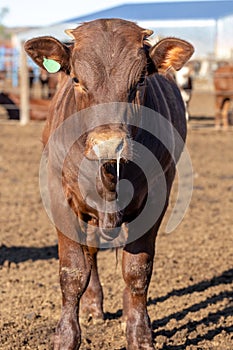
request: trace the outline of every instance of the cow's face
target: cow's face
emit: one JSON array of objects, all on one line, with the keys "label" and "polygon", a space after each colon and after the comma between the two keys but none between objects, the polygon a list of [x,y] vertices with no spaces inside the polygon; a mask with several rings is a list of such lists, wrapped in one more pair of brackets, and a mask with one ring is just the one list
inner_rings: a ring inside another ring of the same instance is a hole
[{"label": "cow's face", "polygon": [[[58,70],[62,71],[66,74],[69,87],[73,92],[75,101],[73,111],[79,111],[88,107],[105,103],[118,102],[132,102],[136,104],[143,104],[143,99],[145,87],[145,77],[156,72],[165,73],[172,68],[178,71],[189,58],[193,52],[193,47],[188,43],[182,40],[174,38],[163,39],[152,47],[147,38],[154,32],[140,28],[135,23],[118,19],[105,19],[86,23],[73,30],[66,30],[73,39],[72,45],[68,46],[51,37],[42,37],[29,40],[25,45],[26,51],[39,66],[54,72]],[[130,139],[133,133],[128,128],[129,121],[123,116],[119,127],[112,126],[95,129],[87,136],[85,154],[90,159],[115,159],[121,154],[125,159],[130,149]],[[64,97],[59,95],[60,99]]]},{"label": "cow's face", "polygon": [[[73,30],[66,31],[73,39],[73,44],[69,46],[63,44],[53,37],[42,37],[29,40],[25,45],[26,51],[39,66],[44,68],[44,60],[48,59],[58,64],[57,69],[66,73],[69,77],[69,84],[72,84],[76,103],[75,111],[78,111],[97,104],[113,102],[130,102],[143,104],[144,86],[145,77],[157,71],[165,73],[172,68],[178,71],[189,58],[193,52],[193,47],[188,43],[182,40],[174,38],[163,39],[152,47],[147,39],[154,31],[142,29],[133,22],[117,19],[104,19],[86,23]],[[87,137],[86,150],[86,156],[92,159],[100,158],[115,159],[119,152],[127,158],[127,153],[130,148],[128,141],[130,137],[125,118],[118,129],[106,128],[95,130]]]}]

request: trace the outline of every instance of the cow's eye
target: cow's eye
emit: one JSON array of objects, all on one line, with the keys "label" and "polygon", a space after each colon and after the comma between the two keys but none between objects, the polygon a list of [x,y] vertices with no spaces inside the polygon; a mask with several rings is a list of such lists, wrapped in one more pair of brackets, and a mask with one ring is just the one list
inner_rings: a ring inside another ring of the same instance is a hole
[{"label": "cow's eye", "polygon": [[145,77],[143,75],[143,78],[142,76],[138,82],[139,87],[140,86],[144,85],[145,81]]},{"label": "cow's eye", "polygon": [[143,86],[145,83],[145,76],[143,73],[138,81],[137,85],[139,86]]},{"label": "cow's eye", "polygon": [[72,79],[75,84],[78,84],[79,83],[79,79],[77,77],[73,77],[73,79]]}]

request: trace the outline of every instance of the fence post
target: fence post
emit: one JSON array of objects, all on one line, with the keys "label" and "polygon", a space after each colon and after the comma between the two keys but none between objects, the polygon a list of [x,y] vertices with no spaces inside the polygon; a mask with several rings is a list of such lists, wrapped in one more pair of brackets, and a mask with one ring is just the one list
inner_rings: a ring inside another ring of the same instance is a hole
[{"label": "fence post", "polygon": [[21,42],[20,49],[20,67],[19,71],[20,77],[20,124],[22,125],[26,125],[29,121],[30,120],[29,113],[29,75],[27,61],[27,57],[26,53],[24,49],[24,44],[25,43]]}]

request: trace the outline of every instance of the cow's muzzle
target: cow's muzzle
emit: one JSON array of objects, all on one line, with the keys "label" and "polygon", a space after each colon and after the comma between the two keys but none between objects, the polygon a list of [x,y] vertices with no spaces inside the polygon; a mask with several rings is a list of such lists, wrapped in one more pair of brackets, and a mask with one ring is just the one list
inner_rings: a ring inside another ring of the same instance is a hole
[{"label": "cow's muzzle", "polygon": [[126,159],[127,157],[129,143],[124,133],[119,132],[112,134],[113,133],[90,135],[87,140],[87,145],[85,154],[88,159],[93,160],[104,160],[108,161],[111,160],[115,160],[123,158]]},{"label": "cow's muzzle", "polygon": [[117,138],[112,138],[108,140],[104,141],[96,142],[94,146],[93,147],[93,151],[95,155],[96,155],[98,159],[105,159],[107,160],[116,159],[120,157],[124,147],[124,140],[120,138],[116,137]]}]

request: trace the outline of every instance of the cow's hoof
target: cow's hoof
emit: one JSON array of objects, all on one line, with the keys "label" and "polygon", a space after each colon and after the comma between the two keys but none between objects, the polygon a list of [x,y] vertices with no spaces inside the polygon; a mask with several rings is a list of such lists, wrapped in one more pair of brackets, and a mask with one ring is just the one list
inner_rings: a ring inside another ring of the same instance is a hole
[{"label": "cow's hoof", "polygon": [[102,311],[98,309],[90,308],[89,310],[85,308],[81,310],[81,314],[79,318],[80,324],[85,325],[93,324],[95,325],[104,323],[104,315]]},{"label": "cow's hoof", "polygon": [[73,350],[77,350],[80,348],[81,342],[81,337],[80,335],[70,334],[70,332],[71,331],[67,330],[68,331],[63,334],[56,332],[54,336],[53,343],[53,350],[67,350],[71,349]]},{"label": "cow's hoof", "polygon": [[97,299],[98,298],[94,299],[94,297],[91,303],[90,300],[92,299],[85,298],[85,297],[81,299],[80,308],[80,321],[82,324],[86,324],[90,323],[97,324],[103,322],[104,318],[103,308],[102,306],[102,302]]},{"label": "cow's hoof", "polygon": [[79,317],[79,321],[81,325],[87,326],[91,324],[96,325],[102,324],[104,323],[104,319],[102,318],[95,318],[91,315],[81,315],[83,316]]}]

